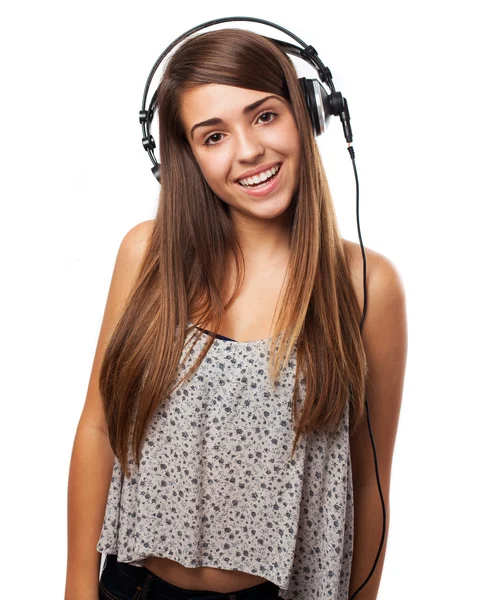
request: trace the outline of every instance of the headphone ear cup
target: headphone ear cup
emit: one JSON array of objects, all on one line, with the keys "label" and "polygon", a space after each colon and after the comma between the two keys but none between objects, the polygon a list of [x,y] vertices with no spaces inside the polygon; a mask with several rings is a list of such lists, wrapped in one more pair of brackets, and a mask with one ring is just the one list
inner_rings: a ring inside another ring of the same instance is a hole
[{"label": "headphone ear cup", "polygon": [[309,113],[312,125],[313,130],[313,134],[316,138],[319,134],[320,136],[321,131],[319,127],[319,118],[315,111],[315,107],[316,105],[313,92],[311,92],[308,80],[304,76],[298,79],[303,96],[305,100],[306,106]]},{"label": "headphone ear cup", "polygon": [[330,100],[328,94],[320,82],[316,79],[307,79],[301,76],[298,80],[305,99],[310,116],[313,128],[313,132],[316,137],[327,130],[332,112]]}]

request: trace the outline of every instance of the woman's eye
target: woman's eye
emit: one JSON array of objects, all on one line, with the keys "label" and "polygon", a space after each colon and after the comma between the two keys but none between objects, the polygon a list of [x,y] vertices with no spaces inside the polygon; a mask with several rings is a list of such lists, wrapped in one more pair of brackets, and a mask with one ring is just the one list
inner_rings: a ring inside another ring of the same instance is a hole
[{"label": "woman's eye", "polygon": [[276,118],[274,117],[278,114],[272,111],[267,111],[263,113],[259,116],[259,120],[260,119],[265,116],[271,116],[271,118],[269,119],[262,121],[266,123],[269,122],[270,122],[275,119],[272,118],[272,117]]},{"label": "woman's eye", "polygon": [[[204,141],[204,145],[214,145],[214,144],[219,142],[221,140],[213,140],[211,139],[217,136],[221,136],[223,134],[218,133],[214,133],[207,137]],[[212,140],[212,142],[208,141],[211,140]]]},{"label": "woman's eye", "polygon": [[[277,115],[277,113],[273,111],[265,111],[259,115],[258,120],[263,119],[262,122],[265,123],[269,123],[273,121]],[[224,135],[220,133],[215,133],[210,135],[203,141],[203,145],[210,146],[220,143],[221,139],[213,139]]]}]

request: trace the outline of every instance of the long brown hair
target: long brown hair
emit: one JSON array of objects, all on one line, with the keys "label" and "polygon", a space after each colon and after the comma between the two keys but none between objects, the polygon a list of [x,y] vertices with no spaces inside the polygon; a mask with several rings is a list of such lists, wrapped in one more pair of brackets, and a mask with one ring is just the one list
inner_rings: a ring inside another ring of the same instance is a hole
[{"label": "long brown hair", "polygon": [[[297,348],[296,384],[300,372],[304,375],[306,394],[296,423],[295,417],[298,399],[297,384],[293,390],[292,409],[296,432],[291,458],[301,435],[321,427],[333,428],[340,424],[347,401],[354,430],[363,414],[367,367],[365,352],[359,328],[360,314],[327,180],[295,69],[288,57],[270,40],[249,31],[232,28],[199,34],[185,41],[168,60],[158,91],[159,145],[161,188],[155,221],[132,293],[111,338],[102,363],[99,382],[111,445],[125,475],[129,477],[129,451],[133,451],[138,469],[146,429],[159,404],[171,393],[188,331],[193,331],[194,344],[203,333],[192,327],[187,328],[189,316],[197,314],[201,324],[214,323],[217,332],[224,312],[234,301],[243,282],[244,260],[226,204],[217,197],[207,183],[191,151],[180,120],[180,94],[194,86],[216,83],[276,94],[288,100],[294,115],[300,140],[300,176],[298,188],[291,204],[290,256],[286,274],[287,284],[271,324],[270,377],[274,386],[280,372],[287,364],[293,347]],[[236,268],[236,290],[224,304],[224,281],[228,256],[234,257]],[[207,341],[186,378],[192,377],[215,339],[207,335]],[[282,339],[276,352],[276,342],[280,335]]]}]

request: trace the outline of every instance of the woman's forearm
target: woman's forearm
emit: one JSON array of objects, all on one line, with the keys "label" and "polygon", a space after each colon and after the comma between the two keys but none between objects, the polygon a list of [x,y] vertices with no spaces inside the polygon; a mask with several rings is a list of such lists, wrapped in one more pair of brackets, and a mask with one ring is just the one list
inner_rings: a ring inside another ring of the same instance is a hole
[{"label": "woman's forearm", "polygon": [[[381,541],[383,521],[383,516],[381,500],[377,484],[371,486],[354,489],[354,536],[352,568],[351,573],[349,599],[367,578],[372,568]],[[354,600],[377,600],[378,593],[383,567],[388,536],[390,510],[388,497],[384,495],[386,518],[386,529],[385,538],[376,567],[370,579],[356,596]]]},{"label": "woman's forearm", "polygon": [[114,455],[107,435],[100,430],[80,426],[77,431],[73,447],[69,473],[68,492],[68,549],[65,600],[98,600],[99,575],[101,555],[95,548],[101,531],[114,463]]}]

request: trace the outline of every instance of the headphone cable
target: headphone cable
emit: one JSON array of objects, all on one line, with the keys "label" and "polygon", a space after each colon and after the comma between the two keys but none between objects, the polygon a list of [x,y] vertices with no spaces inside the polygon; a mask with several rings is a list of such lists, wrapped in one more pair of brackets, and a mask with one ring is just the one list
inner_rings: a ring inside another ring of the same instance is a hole
[{"label": "headphone cable", "polygon": [[[368,428],[372,445],[373,455],[376,475],[380,497],[382,505],[383,517],[382,536],[376,557],[374,563],[370,572],[366,579],[355,592],[351,595],[350,600],[354,598],[369,581],[377,565],[384,542],[386,526],[386,513],[383,495],[380,482],[376,450],[371,428],[368,401],[365,394],[365,404]],[[364,296],[363,311],[360,326],[360,332],[361,334],[366,314],[367,297],[366,290],[366,257],[362,240],[359,218],[359,184],[355,160],[355,153],[350,141],[347,148],[352,161],[356,185],[356,213],[358,233],[363,260],[363,282]]]}]

